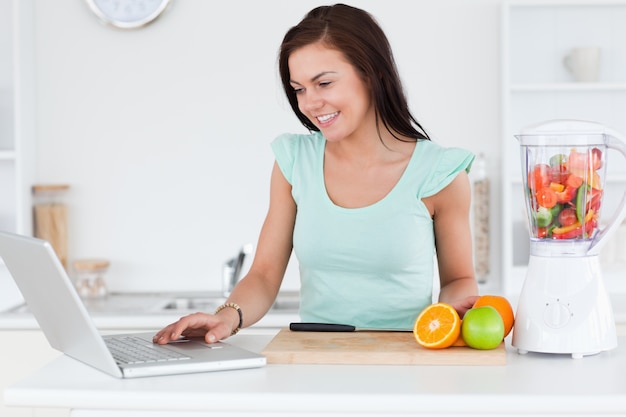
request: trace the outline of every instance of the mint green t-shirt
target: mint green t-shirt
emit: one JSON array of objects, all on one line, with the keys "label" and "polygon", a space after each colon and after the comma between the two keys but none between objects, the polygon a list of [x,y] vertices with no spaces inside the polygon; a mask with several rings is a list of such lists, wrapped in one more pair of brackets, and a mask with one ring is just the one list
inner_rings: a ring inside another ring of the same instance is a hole
[{"label": "mint green t-shirt", "polygon": [[419,141],[402,177],[392,190],[381,200],[364,208],[343,208],[334,204],[326,193],[323,171],[325,140],[320,132],[307,135],[284,134],[274,140],[272,148],[281,171],[292,187],[292,195],[297,205],[297,212],[293,237],[294,249],[299,265],[301,288],[300,316],[302,321],[349,324],[359,327],[411,328],[419,312],[431,303],[435,250],[433,222],[427,209],[421,199],[435,194],[448,185],[461,170],[468,171],[475,156],[467,151],[456,148],[444,148],[430,141]]}]

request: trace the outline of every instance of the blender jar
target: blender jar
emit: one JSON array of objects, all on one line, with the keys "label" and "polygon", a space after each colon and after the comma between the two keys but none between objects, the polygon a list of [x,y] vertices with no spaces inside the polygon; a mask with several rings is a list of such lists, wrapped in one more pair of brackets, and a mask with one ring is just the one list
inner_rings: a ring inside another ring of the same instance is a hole
[{"label": "blender jar", "polygon": [[529,213],[531,239],[590,239],[597,230],[603,194],[603,183],[606,165],[604,160],[605,146],[598,143],[588,145],[542,146],[526,146],[525,159],[526,174],[524,179],[526,191],[526,206]]},{"label": "blender jar", "polygon": [[527,129],[516,137],[520,140],[525,199],[531,244],[531,250],[541,251],[559,246],[558,251],[570,252],[574,255],[584,253],[594,237],[598,232],[599,218],[602,206],[606,168],[607,139],[605,134],[598,130],[593,123],[580,121],[555,121],[548,125],[544,124]]}]

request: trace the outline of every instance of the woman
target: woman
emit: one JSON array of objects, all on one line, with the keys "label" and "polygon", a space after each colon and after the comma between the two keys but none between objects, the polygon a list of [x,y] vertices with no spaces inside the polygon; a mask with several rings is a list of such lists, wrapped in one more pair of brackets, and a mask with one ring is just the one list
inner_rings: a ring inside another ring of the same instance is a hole
[{"label": "woman", "polygon": [[182,336],[204,336],[208,343],[223,339],[256,322],[266,314],[277,296],[292,249],[298,258],[301,278],[301,317],[302,321],[352,324],[358,327],[410,328],[420,311],[432,302],[433,258],[436,251],[441,287],[439,300],[452,304],[462,316],[477,298],[477,286],[474,278],[469,220],[470,190],[467,173],[474,157],[468,151],[443,148],[433,143],[409,110],[386,36],[367,12],[344,4],[315,8],[285,35],[279,54],[279,70],[286,95],[296,116],[312,133],[308,135],[284,134],[271,143],[276,159],[271,177],[270,204],[250,270],[215,314],[198,313],[186,316],[156,333],[154,341],[162,344]]}]

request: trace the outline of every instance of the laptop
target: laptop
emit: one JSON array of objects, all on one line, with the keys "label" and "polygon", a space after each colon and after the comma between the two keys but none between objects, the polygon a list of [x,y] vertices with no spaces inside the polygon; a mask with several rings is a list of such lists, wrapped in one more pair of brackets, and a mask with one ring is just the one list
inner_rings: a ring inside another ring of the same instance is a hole
[{"label": "laptop", "polygon": [[[264,356],[224,342],[208,344],[201,339],[181,339],[162,346],[151,343],[153,333],[134,333],[104,336],[100,334],[50,243],[44,240],[0,231],[0,255],[16,283],[45,336],[52,347],[77,360],[118,378],[130,378],[261,367],[267,363]],[[135,345],[125,359],[115,358],[124,347],[119,347],[130,343]],[[148,359],[136,357],[146,355],[158,357]]]}]

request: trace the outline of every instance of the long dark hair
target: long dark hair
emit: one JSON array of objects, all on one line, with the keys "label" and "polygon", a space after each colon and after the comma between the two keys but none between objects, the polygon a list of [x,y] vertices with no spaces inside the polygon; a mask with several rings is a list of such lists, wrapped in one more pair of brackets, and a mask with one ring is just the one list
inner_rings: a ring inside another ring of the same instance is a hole
[{"label": "long dark hair", "polygon": [[329,6],[320,6],[310,11],[299,24],[291,28],[284,37],[279,54],[279,70],[284,90],[293,111],[304,126],[311,131],[320,131],[299,109],[296,95],[290,83],[290,74],[288,64],[289,57],[296,49],[321,41],[327,46],[343,53],[348,61],[353,65],[370,87],[376,113],[382,121],[386,129],[404,136],[419,139],[430,139],[426,132],[411,113],[401,83],[388,39],[373,17],[363,10],[342,4]]}]

